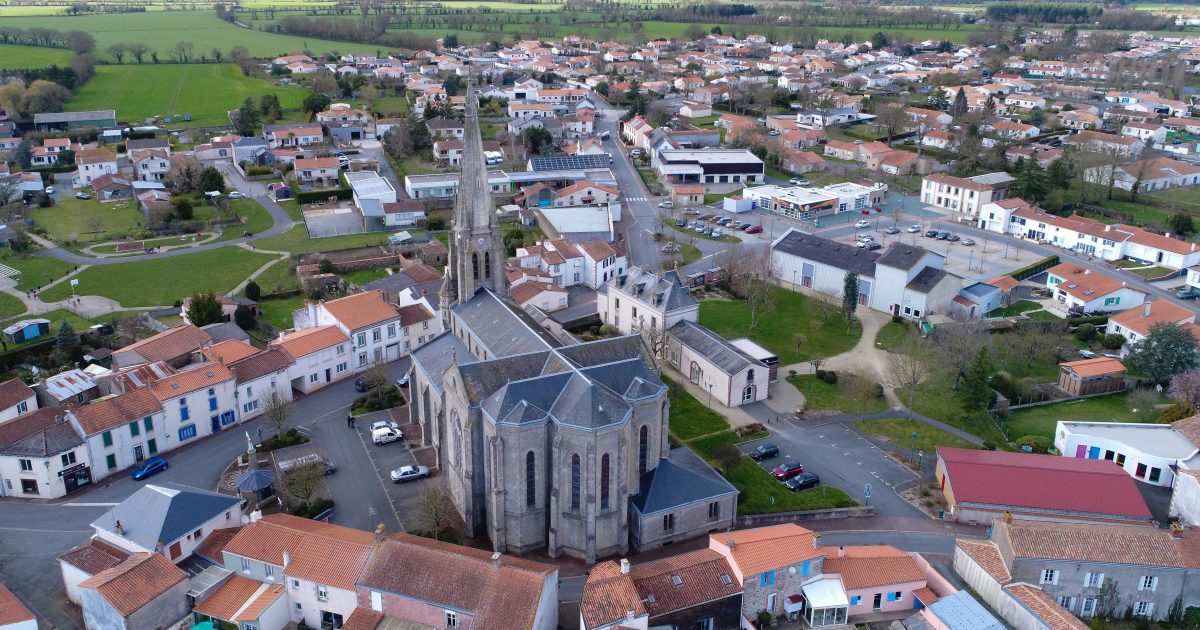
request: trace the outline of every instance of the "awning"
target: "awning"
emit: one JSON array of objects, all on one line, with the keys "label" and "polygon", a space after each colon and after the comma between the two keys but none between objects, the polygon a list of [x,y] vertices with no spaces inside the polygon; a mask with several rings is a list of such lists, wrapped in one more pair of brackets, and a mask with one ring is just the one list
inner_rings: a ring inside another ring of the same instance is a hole
[{"label": "awning", "polygon": [[849,602],[840,580],[831,578],[824,578],[809,583],[802,586],[802,592],[810,608],[817,609],[849,606]]}]

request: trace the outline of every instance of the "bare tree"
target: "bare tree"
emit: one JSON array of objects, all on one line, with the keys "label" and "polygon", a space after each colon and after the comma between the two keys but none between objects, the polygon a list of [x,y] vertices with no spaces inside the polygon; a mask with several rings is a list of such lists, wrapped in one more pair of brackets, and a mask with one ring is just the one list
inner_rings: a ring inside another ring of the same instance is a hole
[{"label": "bare tree", "polygon": [[638,325],[636,330],[640,335],[657,368],[661,370],[661,362],[664,357],[669,340],[669,336],[666,330],[660,323],[648,324],[642,322]]},{"label": "bare tree", "polygon": [[442,533],[454,523],[455,512],[449,492],[440,484],[431,484],[421,493],[414,513],[415,523],[425,536],[439,541]]},{"label": "bare tree", "polygon": [[298,507],[306,507],[310,505],[324,485],[326,466],[325,461],[317,460],[299,464],[288,468],[283,474],[282,485],[283,492]]},{"label": "bare tree", "polygon": [[744,248],[740,242],[730,244],[728,248],[714,257],[714,262],[717,268],[720,269],[723,279],[732,287],[735,278],[740,277],[746,261],[744,259]]},{"label": "bare tree", "polygon": [[713,452],[713,456],[720,468],[728,474],[740,464],[742,460],[743,454],[734,444],[726,442],[718,445]]},{"label": "bare tree", "polygon": [[282,435],[285,429],[292,412],[292,404],[276,392],[272,392],[267,398],[264,404],[264,411],[263,415],[265,418],[275,430],[275,436]]},{"label": "bare tree", "polygon": [[932,338],[932,349],[939,364],[953,375],[953,388],[957,389],[962,378],[973,361],[979,350],[987,341],[985,325],[979,320],[967,319],[938,327]]},{"label": "bare tree", "polygon": [[898,389],[907,391],[907,405],[911,411],[919,384],[930,373],[926,358],[927,350],[924,343],[915,335],[910,335],[901,345],[898,350],[888,354],[888,361],[889,377],[892,385]]},{"label": "bare tree", "polygon": [[876,114],[877,118],[876,123],[886,131],[887,135],[886,143],[890,145],[895,134],[903,130],[910,122],[907,114],[902,105],[894,103],[889,103],[877,109]]},{"label": "bare tree", "polygon": [[850,402],[852,409],[847,411],[858,412],[860,421],[864,419],[866,413],[873,406],[876,399],[877,388],[875,382],[869,378],[863,376],[848,374],[841,374],[838,380],[838,386]]},{"label": "bare tree", "polygon": [[777,305],[777,289],[772,282],[771,252],[765,251],[752,256],[742,256],[744,263],[737,274],[729,278],[731,290],[738,296],[745,300],[749,309],[751,329],[756,329],[762,317],[773,311]]}]

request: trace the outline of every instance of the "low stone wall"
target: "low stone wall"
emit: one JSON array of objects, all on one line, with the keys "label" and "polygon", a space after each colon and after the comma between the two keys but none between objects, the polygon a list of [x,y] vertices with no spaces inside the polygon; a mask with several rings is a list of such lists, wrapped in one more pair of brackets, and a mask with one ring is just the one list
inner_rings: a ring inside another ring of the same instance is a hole
[{"label": "low stone wall", "polygon": [[848,508],[836,508],[795,512],[751,515],[740,515],[737,519],[737,527],[755,527],[792,522],[862,517],[874,515],[875,508],[871,506],[861,506]]}]

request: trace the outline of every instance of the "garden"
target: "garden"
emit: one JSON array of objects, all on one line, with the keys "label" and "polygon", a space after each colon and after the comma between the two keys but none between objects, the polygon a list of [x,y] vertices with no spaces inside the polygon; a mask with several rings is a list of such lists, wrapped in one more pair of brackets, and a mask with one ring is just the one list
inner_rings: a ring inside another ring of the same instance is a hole
[{"label": "garden", "polygon": [[755,327],[751,326],[751,311],[747,301],[718,298],[703,299],[700,303],[699,322],[726,339],[747,337],[777,355],[781,366],[804,362],[815,356],[831,357],[853,348],[862,334],[861,325],[856,322],[847,323],[838,308],[810,296],[776,287],[771,287],[768,301],[775,303],[774,310],[762,316]]}]

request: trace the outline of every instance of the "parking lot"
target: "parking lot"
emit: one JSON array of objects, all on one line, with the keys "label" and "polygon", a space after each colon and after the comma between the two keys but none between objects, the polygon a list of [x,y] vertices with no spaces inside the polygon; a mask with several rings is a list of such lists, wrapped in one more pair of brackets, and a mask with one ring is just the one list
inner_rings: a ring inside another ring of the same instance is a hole
[{"label": "parking lot", "polygon": [[440,483],[438,479],[425,478],[399,483],[393,483],[389,475],[392,471],[404,466],[417,465],[414,457],[404,440],[384,444],[376,446],[371,439],[371,424],[378,422],[391,420],[387,412],[375,412],[357,417],[356,427],[368,460],[375,471],[377,479],[363,479],[362,483],[377,483],[381,484],[403,528],[409,530],[419,527],[414,518],[421,493],[428,485]]}]

